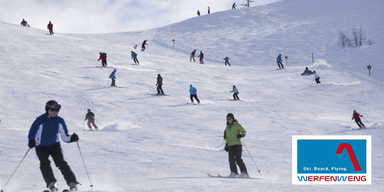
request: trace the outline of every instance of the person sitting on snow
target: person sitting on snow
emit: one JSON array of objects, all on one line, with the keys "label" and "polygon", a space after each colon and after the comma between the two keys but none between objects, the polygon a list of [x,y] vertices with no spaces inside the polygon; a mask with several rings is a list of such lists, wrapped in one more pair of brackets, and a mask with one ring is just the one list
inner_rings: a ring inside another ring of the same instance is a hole
[{"label": "person sitting on snow", "polygon": [[313,72],[309,70],[308,67],[306,67],[303,73],[311,73]]}]

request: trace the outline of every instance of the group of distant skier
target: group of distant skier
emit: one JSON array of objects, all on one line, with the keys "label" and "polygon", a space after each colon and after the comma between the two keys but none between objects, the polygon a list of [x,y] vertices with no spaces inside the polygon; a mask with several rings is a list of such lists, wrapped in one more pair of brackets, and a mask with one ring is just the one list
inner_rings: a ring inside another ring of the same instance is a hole
[{"label": "group of distant skier", "polygon": [[[54,34],[53,31],[53,25],[50,20],[47,26],[48,31],[49,29],[49,33],[50,35]],[[28,27],[30,27],[30,26],[25,19],[22,19],[21,23],[20,24],[20,25]]]}]

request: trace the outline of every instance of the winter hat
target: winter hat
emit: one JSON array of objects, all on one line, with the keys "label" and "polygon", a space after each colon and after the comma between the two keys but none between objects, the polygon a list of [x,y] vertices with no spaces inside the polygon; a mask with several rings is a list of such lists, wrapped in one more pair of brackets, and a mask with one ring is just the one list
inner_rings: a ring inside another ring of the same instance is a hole
[{"label": "winter hat", "polygon": [[87,111],[92,111],[89,109],[87,109]]},{"label": "winter hat", "polygon": [[233,119],[235,119],[233,114],[232,113],[228,113],[227,115],[227,119],[229,117]]}]

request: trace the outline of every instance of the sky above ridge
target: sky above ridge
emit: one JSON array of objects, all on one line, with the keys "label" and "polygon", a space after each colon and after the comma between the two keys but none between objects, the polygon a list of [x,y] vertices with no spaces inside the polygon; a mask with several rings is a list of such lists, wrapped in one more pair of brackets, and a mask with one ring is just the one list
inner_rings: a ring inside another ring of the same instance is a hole
[{"label": "sky above ridge", "polygon": [[[54,31],[65,33],[104,33],[145,30],[167,25],[197,16],[196,12],[200,9],[201,15],[207,14],[207,8],[210,7],[212,13],[231,9],[233,3],[237,3],[237,8],[242,8],[242,4],[246,2],[245,0],[195,0],[191,1],[169,0],[148,0],[144,1],[138,0],[40,0],[31,0],[27,1],[19,0],[0,0],[0,21],[15,24],[19,24],[23,18],[28,22],[31,27],[45,30],[49,20],[54,24]],[[256,6],[276,2],[282,0],[255,0],[250,6]]]}]

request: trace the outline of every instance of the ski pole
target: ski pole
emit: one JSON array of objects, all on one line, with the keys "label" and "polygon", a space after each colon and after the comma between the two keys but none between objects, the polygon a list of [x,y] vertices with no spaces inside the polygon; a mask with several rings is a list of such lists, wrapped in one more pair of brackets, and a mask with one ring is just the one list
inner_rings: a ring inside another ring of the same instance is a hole
[{"label": "ski pole", "polygon": [[78,141],[76,141],[79,151],[81,157],[86,171],[90,184],[90,186],[93,190],[93,186],[89,176],[89,174],[84,160],[79,146]]},{"label": "ski pole", "polygon": [[313,81],[316,79],[313,79],[311,83],[311,87],[313,85]]},{"label": "ski pole", "polygon": [[351,125],[353,119],[352,118],[349,125],[349,129]]},{"label": "ski pole", "polygon": [[371,126],[373,125],[363,117]]},{"label": "ski pole", "polygon": [[229,96],[231,92],[229,92],[227,96],[227,99],[230,99]]},{"label": "ski pole", "polygon": [[104,127],[96,118],[95,120],[103,127]]},{"label": "ski pole", "polygon": [[251,158],[253,161],[259,173],[261,174],[261,171],[256,164],[253,158],[245,144],[244,140],[242,138],[242,141]]},{"label": "ski pole", "polygon": [[216,147],[217,148],[218,148],[225,144],[225,142],[223,142],[223,143]]},{"label": "ski pole", "polygon": [[82,129],[84,129],[85,119],[83,123]]},{"label": "ski pole", "polygon": [[23,160],[24,160],[31,148],[29,148],[22,159],[21,160],[20,162],[10,177],[1,191],[2,192],[3,192],[3,191],[13,176],[21,164]]}]

